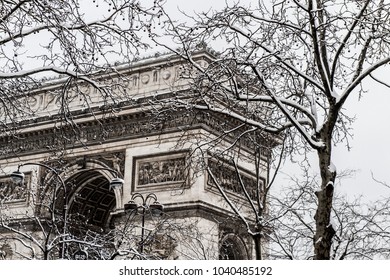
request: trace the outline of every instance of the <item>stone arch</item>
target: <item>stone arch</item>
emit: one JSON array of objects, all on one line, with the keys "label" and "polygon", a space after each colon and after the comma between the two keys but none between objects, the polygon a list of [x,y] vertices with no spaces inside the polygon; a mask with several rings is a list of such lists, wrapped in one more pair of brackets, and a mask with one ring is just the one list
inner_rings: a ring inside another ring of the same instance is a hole
[{"label": "stone arch", "polygon": [[244,241],[236,234],[232,233],[228,233],[223,236],[220,242],[219,251],[219,259],[224,260],[243,260],[248,259],[248,254]]},{"label": "stone arch", "polygon": [[[67,212],[68,219],[78,219],[85,224],[89,226],[104,229],[110,226],[112,216],[111,213],[119,209],[123,208],[123,190],[118,188],[114,189],[110,189],[109,182],[118,175],[111,168],[101,161],[94,159],[84,159],[75,160],[64,166],[63,170],[59,175],[64,183],[66,188],[58,188],[57,195],[56,208]],[[55,180],[55,176],[51,173],[49,180]]]}]

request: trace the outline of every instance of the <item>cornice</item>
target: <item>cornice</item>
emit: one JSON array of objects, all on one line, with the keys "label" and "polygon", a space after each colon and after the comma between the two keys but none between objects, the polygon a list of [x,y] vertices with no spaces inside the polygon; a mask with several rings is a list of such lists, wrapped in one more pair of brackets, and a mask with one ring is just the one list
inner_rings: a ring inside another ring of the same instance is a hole
[{"label": "cornice", "polygon": [[[230,119],[225,116],[211,113],[200,110],[194,110],[192,111],[178,111],[174,114],[169,114],[163,119],[158,119],[153,115],[146,111],[141,111],[99,119],[93,119],[75,124],[71,123],[48,127],[44,129],[29,130],[28,132],[21,132],[16,135],[4,136],[0,138],[0,158],[9,158],[17,156],[42,153],[64,149],[73,148],[111,143],[124,140],[128,140],[151,136],[156,136],[169,133],[182,132],[200,128],[217,136],[230,129],[239,125],[235,120]],[[249,151],[253,150],[253,142],[247,137],[242,137],[239,142],[241,146]],[[238,129],[228,135],[222,135],[226,141],[234,141],[243,131]],[[259,133],[257,136],[263,144],[268,145],[266,139]]]}]

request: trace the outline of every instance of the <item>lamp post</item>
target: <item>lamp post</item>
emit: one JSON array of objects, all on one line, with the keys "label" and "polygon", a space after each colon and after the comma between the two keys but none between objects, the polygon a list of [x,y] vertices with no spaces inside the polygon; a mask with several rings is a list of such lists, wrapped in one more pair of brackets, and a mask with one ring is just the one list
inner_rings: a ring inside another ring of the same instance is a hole
[{"label": "lamp post", "polygon": [[[10,174],[11,179],[16,183],[23,183],[25,177],[24,173],[20,171],[21,166],[34,165],[39,166],[47,169],[51,171],[59,180],[63,189],[64,195],[63,218],[64,225],[63,226],[63,242],[61,250],[61,258],[64,259],[65,255],[65,246],[67,222],[68,211],[67,190],[66,185],[58,170],[45,164],[41,163],[37,163],[27,162],[28,163],[19,164],[18,169]],[[118,171],[108,168],[102,167],[100,168],[86,169],[82,170],[83,172],[93,170],[105,170],[111,172],[115,177],[109,181],[109,186],[110,190],[115,188],[122,187],[124,183],[124,180],[118,176]],[[54,213],[55,203],[57,199],[56,195],[57,193],[57,189],[53,190],[52,207],[52,213]]]},{"label": "lamp post", "polygon": [[[137,213],[141,214],[141,240],[139,244],[140,248],[140,253],[142,254],[144,250],[145,218],[147,211],[150,211],[151,215],[156,216],[160,216],[162,213],[164,208],[162,204],[158,202],[156,194],[150,193],[144,196],[140,193],[134,193],[132,196],[130,201],[124,205],[125,212],[130,211],[135,211],[136,215]],[[138,199],[141,203],[135,203]]]},{"label": "lamp post", "polygon": [[[67,221],[68,208],[67,197],[66,185],[64,181],[56,169],[45,164],[41,163],[34,163],[26,162],[28,163],[19,164],[18,167],[17,171],[12,172],[10,176],[12,180],[16,183],[23,183],[25,175],[24,173],[20,171],[21,166],[34,165],[39,166],[47,169],[51,171],[59,180],[64,192],[64,196],[63,217],[63,236],[62,241],[64,242],[65,238],[66,235]],[[57,190],[56,188],[53,192],[52,205],[52,216],[54,213],[54,211],[56,199]],[[64,259],[65,255],[65,247],[63,242],[61,249],[61,258]]]}]

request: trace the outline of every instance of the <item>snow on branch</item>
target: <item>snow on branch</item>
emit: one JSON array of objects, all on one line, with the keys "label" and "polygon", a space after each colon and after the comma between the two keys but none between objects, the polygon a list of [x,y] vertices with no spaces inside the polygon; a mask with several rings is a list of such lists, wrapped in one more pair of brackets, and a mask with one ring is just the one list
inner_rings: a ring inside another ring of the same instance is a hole
[{"label": "snow on branch", "polygon": [[[63,74],[77,79],[82,80],[90,84],[96,88],[103,89],[103,86],[98,83],[84,74],[79,73],[68,69],[64,69],[59,67],[53,66],[42,66],[44,67],[39,67],[34,69],[18,71],[17,72],[3,73],[0,72],[0,80],[3,79],[9,79],[25,77],[44,72],[53,72],[59,74]],[[90,75],[92,74],[87,74]]]}]

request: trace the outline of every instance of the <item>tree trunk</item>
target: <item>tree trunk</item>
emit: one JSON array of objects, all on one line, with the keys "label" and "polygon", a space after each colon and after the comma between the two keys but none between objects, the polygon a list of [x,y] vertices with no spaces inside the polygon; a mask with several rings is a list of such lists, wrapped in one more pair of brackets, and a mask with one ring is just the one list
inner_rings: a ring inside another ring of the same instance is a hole
[{"label": "tree trunk", "polygon": [[261,239],[261,234],[258,233],[258,234],[253,235],[253,237],[255,248],[256,260],[262,260],[262,256]]},{"label": "tree trunk", "polygon": [[334,187],[334,183],[336,175],[336,171],[331,162],[331,141],[328,141],[325,149],[318,151],[319,162],[321,177],[321,189],[315,193],[318,199],[318,204],[315,216],[316,226],[316,231],[313,242],[314,242],[314,259],[319,260],[330,260],[332,241],[335,231],[331,223],[331,216]]}]

